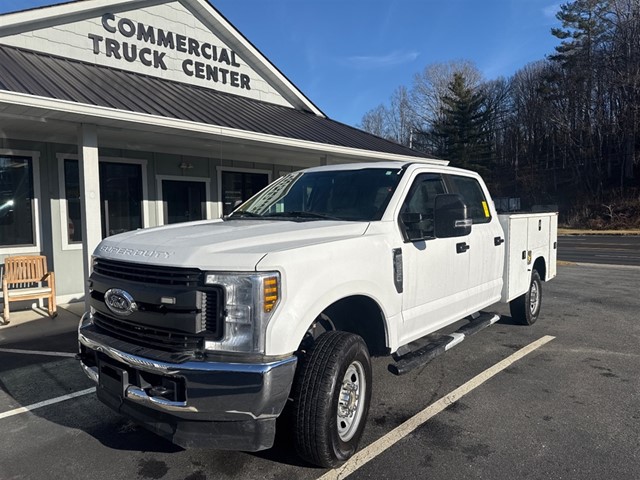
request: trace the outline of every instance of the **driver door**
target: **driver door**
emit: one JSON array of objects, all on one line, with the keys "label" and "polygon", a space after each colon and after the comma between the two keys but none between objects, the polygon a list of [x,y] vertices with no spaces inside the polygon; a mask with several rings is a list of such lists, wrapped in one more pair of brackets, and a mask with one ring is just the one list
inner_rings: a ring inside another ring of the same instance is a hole
[{"label": "driver door", "polygon": [[[465,315],[467,308],[467,293],[469,277],[470,259],[469,251],[462,251],[457,245],[468,241],[468,237],[434,238],[434,218],[435,196],[447,193],[441,174],[423,173],[416,176],[401,209],[398,221],[404,240],[402,248],[404,281],[403,304],[404,329],[399,343],[404,344],[437,330]],[[401,220],[404,213],[421,215],[419,222],[406,225]]]}]

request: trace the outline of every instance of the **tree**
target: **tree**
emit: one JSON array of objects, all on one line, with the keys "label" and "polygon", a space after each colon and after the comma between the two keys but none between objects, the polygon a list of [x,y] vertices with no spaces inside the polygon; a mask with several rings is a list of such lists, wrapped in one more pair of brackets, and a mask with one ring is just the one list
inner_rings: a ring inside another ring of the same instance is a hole
[{"label": "tree", "polygon": [[611,2],[611,19],[614,33],[611,38],[609,55],[614,92],[615,104],[620,106],[618,137],[621,141],[620,147],[622,152],[623,166],[620,173],[620,189],[624,188],[625,180],[634,179],[634,165],[638,159],[637,144],[640,131],[640,4],[637,0],[616,0]]},{"label": "tree", "polygon": [[557,118],[559,126],[566,130],[574,152],[576,172],[580,180],[587,188],[592,196],[602,198],[606,168],[603,161],[604,135],[601,129],[605,115],[606,97],[605,80],[603,76],[606,72],[604,67],[606,59],[603,55],[610,25],[608,16],[610,0],[577,0],[563,5],[556,16],[562,23],[562,28],[553,28],[551,33],[562,41],[556,48],[556,54],[550,56],[551,60],[558,63],[562,69],[563,82],[556,82],[556,86],[564,87],[558,93],[568,96],[569,102]]},{"label": "tree", "polygon": [[411,91],[411,101],[415,114],[416,122],[424,127],[428,127],[440,118],[443,106],[443,98],[447,95],[449,86],[455,74],[461,74],[466,80],[468,84],[474,87],[478,86],[482,80],[482,76],[475,64],[467,60],[460,60],[448,62],[429,64],[423,71],[415,75]]},{"label": "tree", "polygon": [[431,136],[441,139],[442,150],[436,153],[451,161],[454,165],[479,171],[487,175],[490,152],[490,146],[487,140],[487,121],[486,98],[481,90],[470,86],[462,73],[455,73],[448,87],[448,92],[442,98],[441,117],[432,124]]},{"label": "tree", "polygon": [[385,137],[386,121],[387,115],[386,108],[381,104],[364,114],[361,123],[357,126],[363,130],[379,137]]},{"label": "tree", "polygon": [[382,104],[364,114],[359,127],[368,132],[378,136],[409,147],[411,140],[411,134],[414,127],[414,114],[411,105],[407,89],[402,86],[396,89],[392,96],[389,107]]},{"label": "tree", "polygon": [[394,92],[392,96],[389,109],[387,109],[387,117],[386,122],[388,134],[386,137],[406,146],[410,146],[412,133],[415,123],[414,114],[408,92],[405,86],[400,86]]}]

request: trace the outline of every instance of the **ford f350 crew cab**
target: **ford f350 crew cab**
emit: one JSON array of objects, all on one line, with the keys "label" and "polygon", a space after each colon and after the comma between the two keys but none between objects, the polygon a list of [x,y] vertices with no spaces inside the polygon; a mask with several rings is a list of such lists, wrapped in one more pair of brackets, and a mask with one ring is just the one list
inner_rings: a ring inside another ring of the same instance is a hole
[{"label": "ford f350 crew cab", "polygon": [[[287,408],[298,454],[321,466],[334,466],[354,455],[366,421],[372,391],[371,356],[395,355],[390,370],[398,375],[424,362],[500,317],[480,312],[496,302],[510,302],[512,318],[527,325],[537,320],[542,302],[542,283],[556,276],[557,213],[498,215],[481,176],[434,161],[415,163],[388,162],[319,167],[292,173],[266,187],[224,219],[177,224],[130,232],[106,238],[95,250],[90,285],[90,311],[84,315],[79,327],[81,368],[98,384],[97,395],[105,404],[180,445],[256,451],[272,447],[277,417]],[[470,321],[459,330],[412,351],[411,343],[463,319]]]}]

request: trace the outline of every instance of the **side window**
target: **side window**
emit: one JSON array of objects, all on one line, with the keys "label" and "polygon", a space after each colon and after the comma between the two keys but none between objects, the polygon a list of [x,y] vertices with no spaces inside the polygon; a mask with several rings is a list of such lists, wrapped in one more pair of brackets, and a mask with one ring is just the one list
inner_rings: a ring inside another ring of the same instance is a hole
[{"label": "side window", "polygon": [[[0,248],[9,248],[31,246],[36,246],[35,227],[37,220],[35,209],[34,180],[34,166],[32,157],[0,155]],[[9,249],[6,253],[13,253]]]},{"label": "side window", "polygon": [[434,237],[434,214],[435,198],[437,195],[445,193],[445,187],[442,178],[439,174],[420,174],[416,178],[407,196],[399,214],[421,214],[423,219],[418,222],[408,225],[404,225],[401,219],[400,224],[405,234],[405,239],[414,238],[427,238]]},{"label": "side window", "polygon": [[479,224],[491,222],[491,213],[485,196],[479,183],[475,178],[453,175],[449,177],[456,193],[460,194],[464,199],[467,206],[469,217],[473,219],[473,224]]}]

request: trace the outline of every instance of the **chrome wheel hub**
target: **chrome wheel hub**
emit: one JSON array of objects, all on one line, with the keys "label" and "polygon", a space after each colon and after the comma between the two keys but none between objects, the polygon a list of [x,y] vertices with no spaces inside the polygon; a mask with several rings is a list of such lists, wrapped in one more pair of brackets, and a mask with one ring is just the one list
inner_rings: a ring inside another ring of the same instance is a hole
[{"label": "chrome wheel hub", "polygon": [[340,439],[345,442],[350,440],[354,435],[357,430],[361,420],[365,402],[361,401],[366,390],[366,383],[363,366],[360,362],[355,361],[350,364],[343,377],[338,399],[337,418],[337,426]]},{"label": "chrome wheel hub", "polygon": [[538,284],[534,281],[531,286],[530,297],[530,313],[534,316],[537,311],[539,300],[539,293]]}]

